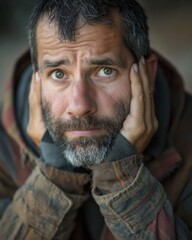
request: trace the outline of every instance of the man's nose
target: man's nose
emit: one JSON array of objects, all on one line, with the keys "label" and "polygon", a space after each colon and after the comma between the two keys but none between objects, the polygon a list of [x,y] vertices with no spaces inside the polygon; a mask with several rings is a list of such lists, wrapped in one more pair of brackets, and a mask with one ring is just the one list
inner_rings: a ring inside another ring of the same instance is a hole
[{"label": "man's nose", "polygon": [[95,96],[93,86],[92,86],[85,80],[81,80],[79,81],[75,81],[71,84],[70,88],[68,104],[67,110],[67,114],[71,116],[82,117],[86,115],[93,114],[96,112],[96,108],[97,108]]}]

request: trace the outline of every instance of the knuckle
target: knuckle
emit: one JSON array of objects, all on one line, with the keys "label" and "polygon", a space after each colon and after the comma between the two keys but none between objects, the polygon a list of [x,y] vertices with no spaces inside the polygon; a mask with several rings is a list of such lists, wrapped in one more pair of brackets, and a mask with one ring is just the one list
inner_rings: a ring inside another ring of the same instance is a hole
[{"label": "knuckle", "polygon": [[146,132],[147,128],[144,122],[141,124],[140,125],[138,128],[138,133],[140,134],[144,134]]},{"label": "knuckle", "polygon": [[152,135],[157,131],[158,127],[158,122],[155,118],[155,120],[151,126],[149,130],[149,134]]},{"label": "knuckle", "polygon": [[158,121],[155,119],[146,129],[146,133],[145,131],[146,134],[151,136],[157,131],[158,127]]},{"label": "knuckle", "polygon": [[145,98],[143,93],[140,92],[137,97],[138,101],[142,103],[145,102]]}]

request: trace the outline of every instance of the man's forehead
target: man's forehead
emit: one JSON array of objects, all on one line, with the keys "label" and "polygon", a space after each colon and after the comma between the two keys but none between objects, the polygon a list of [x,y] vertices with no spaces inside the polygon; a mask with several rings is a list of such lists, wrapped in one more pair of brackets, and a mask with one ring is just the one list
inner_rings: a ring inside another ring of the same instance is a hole
[{"label": "man's forehead", "polygon": [[42,67],[51,65],[55,65],[55,63],[64,61],[64,65],[69,65],[73,64],[78,61],[84,64],[89,64],[87,65],[95,64],[102,65],[102,62],[110,65],[114,64],[123,67],[127,66],[127,62],[129,62],[131,55],[128,49],[123,43],[119,28],[114,25],[113,27],[105,24],[93,24],[95,25],[86,24],[81,28],[77,30],[75,41],[70,41],[61,39],[58,33],[58,28],[55,22],[50,22],[48,18],[44,16],[39,23],[37,30],[37,47],[38,55],[40,55]]},{"label": "man's forehead", "polygon": [[[69,29],[73,32],[74,39],[72,40],[75,40],[77,36],[79,36],[80,35],[82,31],[80,30],[85,29],[93,29],[97,28],[97,30],[102,29],[107,29],[112,32],[116,31],[117,32],[121,35],[122,35],[121,31],[122,29],[121,18],[118,12],[116,10],[111,12],[110,17],[110,21],[105,22],[91,23],[87,22],[80,16],[77,21],[76,25],[75,25],[73,30],[70,25]],[[64,36],[62,36],[62,28],[66,27],[61,25],[63,24],[55,20],[50,20],[48,16],[45,13],[39,20],[37,24],[36,35],[43,30],[43,31],[47,31],[47,33],[53,33],[59,37],[62,41],[68,41],[70,40],[66,40]]]},{"label": "man's forehead", "polygon": [[[89,46],[97,48],[102,50],[103,47],[108,48],[110,48],[110,46],[118,48],[118,46],[123,44],[121,33],[120,29],[115,26],[116,25],[111,26],[104,24],[95,24],[91,25],[89,24],[85,24],[80,28],[78,28],[72,41],[68,40],[66,40],[65,36],[61,36],[61,34],[59,30],[56,22],[50,22],[48,18],[47,17],[43,17],[39,22],[37,26],[36,38],[37,44],[37,45],[41,44],[41,48],[45,46],[51,47],[51,46],[55,45],[54,47],[61,45],[68,47],[81,46],[82,44],[82,47],[86,45],[88,49]],[[91,50],[94,51],[94,49]]]}]

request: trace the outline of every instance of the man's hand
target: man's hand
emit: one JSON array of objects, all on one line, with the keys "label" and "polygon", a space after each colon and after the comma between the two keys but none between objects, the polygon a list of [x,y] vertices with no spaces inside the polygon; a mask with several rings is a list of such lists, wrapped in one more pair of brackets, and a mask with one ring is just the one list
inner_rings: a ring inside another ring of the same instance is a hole
[{"label": "man's hand", "polygon": [[142,58],[139,63],[139,65],[133,64],[130,74],[131,89],[132,95],[130,106],[130,112],[123,124],[123,126],[120,132],[130,143],[134,146],[138,153],[141,153],[145,149],[158,127],[158,123],[155,114],[154,106],[153,91],[149,72],[147,68],[147,64],[145,62],[144,58]]},{"label": "man's hand", "polygon": [[43,136],[46,130],[44,121],[43,120],[42,112],[41,107],[41,81],[39,76],[37,72],[32,75],[31,86],[30,85],[29,103],[29,121],[27,129],[27,132],[30,137],[39,148],[40,144],[40,143]]}]

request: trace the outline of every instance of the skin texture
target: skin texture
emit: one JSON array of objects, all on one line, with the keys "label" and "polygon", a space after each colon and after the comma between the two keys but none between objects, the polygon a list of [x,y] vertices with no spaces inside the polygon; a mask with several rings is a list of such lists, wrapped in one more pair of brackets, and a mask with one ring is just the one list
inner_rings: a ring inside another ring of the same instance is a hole
[{"label": "skin texture", "polygon": [[[28,134],[38,146],[46,129],[42,118],[41,101],[49,104],[51,108],[51,112],[55,119],[59,119],[68,120],[72,117],[82,118],[88,115],[99,117],[106,117],[111,118],[113,115],[113,108],[117,102],[122,101],[127,103],[127,110],[128,114],[120,130],[121,134],[132,143],[139,153],[144,150],[156,130],[158,125],[154,112],[154,104],[152,94],[156,68],[156,59],[153,55],[145,61],[143,57],[138,64],[134,63],[133,56],[123,43],[121,36],[121,30],[118,19],[114,17],[114,22],[113,26],[103,25],[85,25],[76,32],[75,38],[75,42],[61,41],[57,32],[57,28],[54,24],[50,24],[46,18],[41,19],[37,28],[37,47],[39,71],[34,73],[31,85],[30,98],[30,121],[28,127]],[[105,133],[106,129],[97,129],[97,131],[90,129],[86,129],[78,131],[66,131],[63,133],[67,138],[72,139],[87,136],[99,136]],[[55,76],[59,76],[60,80]]]}]

